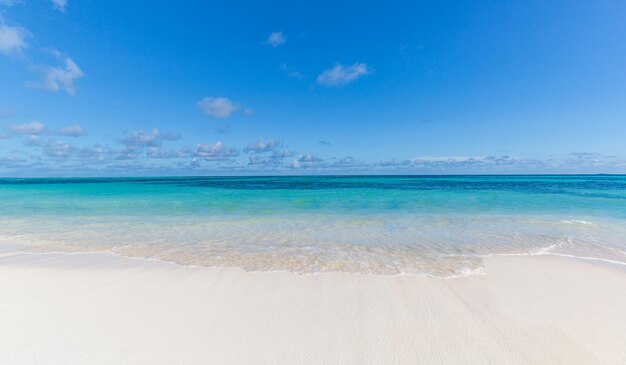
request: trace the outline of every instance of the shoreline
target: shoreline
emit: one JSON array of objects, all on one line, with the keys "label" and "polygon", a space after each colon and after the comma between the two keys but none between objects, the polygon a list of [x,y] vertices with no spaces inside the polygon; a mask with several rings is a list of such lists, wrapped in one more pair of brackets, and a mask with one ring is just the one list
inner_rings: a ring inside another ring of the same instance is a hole
[{"label": "shoreline", "polygon": [[[315,275],[339,273],[394,277],[414,277],[438,279],[454,279],[485,275],[485,267],[481,266],[472,269],[462,270],[462,273],[443,276],[426,273],[419,273],[401,272],[392,274],[386,273],[333,270],[325,271],[307,271],[303,272],[279,269],[261,269],[249,270],[235,265],[219,266],[208,266],[182,263],[155,257],[135,256],[107,250],[98,251],[80,250],[36,250],[37,247],[12,239],[0,238],[0,259],[4,256],[27,255],[95,255],[110,256],[123,259],[151,261],[190,268],[221,269],[230,269],[253,273],[282,273],[302,275]],[[445,255],[445,257],[469,257],[483,260],[494,257],[555,257],[566,258],[578,261],[608,266],[621,270],[626,270],[626,262],[607,258],[592,256],[583,256],[559,252],[551,252],[552,245],[527,252],[509,253],[465,254]]]},{"label": "shoreline", "polygon": [[332,363],[557,363],[612,364],[626,361],[626,350],[620,345],[626,342],[626,274],[620,267],[555,256],[496,256],[484,258],[486,274],[453,279],[344,273],[322,273],[311,275],[283,272],[249,272],[234,268],[186,267],[172,263],[100,253],[8,254],[0,256],[0,289],[5,299],[0,302],[0,359],[10,363]]}]

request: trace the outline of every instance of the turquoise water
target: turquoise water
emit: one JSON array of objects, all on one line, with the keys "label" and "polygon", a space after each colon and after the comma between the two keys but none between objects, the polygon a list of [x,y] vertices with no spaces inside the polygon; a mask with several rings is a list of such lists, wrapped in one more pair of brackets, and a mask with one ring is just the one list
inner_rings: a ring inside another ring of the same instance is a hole
[{"label": "turquoise water", "polygon": [[317,177],[220,177],[45,179],[0,179],[0,238],[5,241],[20,242],[30,251],[79,251],[114,252],[122,255],[154,258],[188,265],[241,267],[247,270],[285,270],[304,273],[338,271],[390,274],[421,274],[437,276],[463,275],[480,271],[483,256],[493,254],[555,254],[588,257],[626,263],[626,176],[397,176]]}]

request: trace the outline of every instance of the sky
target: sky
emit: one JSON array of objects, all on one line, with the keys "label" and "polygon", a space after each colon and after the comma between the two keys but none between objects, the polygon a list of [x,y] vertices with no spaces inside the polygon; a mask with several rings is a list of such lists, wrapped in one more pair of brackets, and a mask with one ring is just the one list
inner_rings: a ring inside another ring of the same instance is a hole
[{"label": "sky", "polygon": [[266,1],[152,1],[0,0],[0,176],[253,175],[342,174],[439,174],[626,173],[626,2],[622,1]]}]

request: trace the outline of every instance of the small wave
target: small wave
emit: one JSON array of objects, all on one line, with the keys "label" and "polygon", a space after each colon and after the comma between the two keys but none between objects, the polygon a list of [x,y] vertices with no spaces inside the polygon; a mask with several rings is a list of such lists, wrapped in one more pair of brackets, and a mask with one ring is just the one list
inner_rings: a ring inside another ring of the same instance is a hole
[{"label": "small wave", "polygon": [[458,274],[450,275],[439,278],[445,279],[447,279],[464,278],[474,276],[482,276],[486,275],[485,267],[483,266],[478,266],[480,267],[473,268],[469,268],[467,267],[460,270]]},{"label": "small wave", "polygon": [[514,253],[492,253],[481,255],[481,257],[506,256],[554,256],[571,258],[583,260],[597,261],[607,263],[621,265],[626,266],[626,262],[622,261],[604,258],[592,256],[583,256],[563,253],[555,252],[550,251],[550,247],[546,247],[532,252]]},{"label": "small wave", "polygon": [[569,224],[573,224],[588,225],[592,225],[590,226],[596,225],[593,223],[588,221],[582,220],[572,219],[574,220],[563,220],[562,223]]},{"label": "small wave", "polygon": [[531,256],[537,256],[548,255],[564,257],[579,259],[584,260],[598,261],[613,264],[621,265],[626,266],[626,262],[610,259],[596,257],[590,256],[581,256],[569,254],[560,253],[552,252],[546,252],[544,253],[538,253],[530,255]]}]

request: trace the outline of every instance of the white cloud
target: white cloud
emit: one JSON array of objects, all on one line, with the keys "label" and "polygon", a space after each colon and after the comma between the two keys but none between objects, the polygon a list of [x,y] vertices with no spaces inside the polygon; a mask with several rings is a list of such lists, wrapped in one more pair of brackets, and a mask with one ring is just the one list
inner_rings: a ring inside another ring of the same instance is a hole
[{"label": "white cloud", "polygon": [[320,167],[323,161],[322,159],[310,153],[305,153],[307,154],[300,155],[297,159],[293,160],[289,167],[297,169],[302,168],[311,168]]},{"label": "white cloud", "polygon": [[127,146],[150,147],[160,147],[164,141],[171,141],[179,139],[180,135],[173,133],[160,133],[157,129],[153,129],[150,133],[146,133],[142,131],[134,131],[129,133],[122,141],[123,144]]},{"label": "white cloud", "polygon": [[22,124],[18,124],[10,125],[9,128],[10,131],[15,134],[20,134],[37,135],[42,133],[45,129],[45,125],[41,123],[36,121],[31,121],[33,122]]},{"label": "white cloud", "polygon": [[271,45],[273,47],[277,47],[281,45],[286,43],[286,39],[283,33],[281,32],[272,32],[269,36],[264,43]]},{"label": "white cloud", "polygon": [[544,166],[546,162],[532,160],[520,159],[508,156],[444,156],[438,157],[428,156],[424,156],[408,160],[398,161],[393,160],[381,162],[378,165],[385,168],[419,170],[435,172],[462,171],[487,171],[497,169],[507,169],[522,167],[537,167]]},{"label": "white cloud", "polygon": [[372,72],[365,63],[356,63],[350,66],[344,66],[337,62],[331,69],[323,71],[317,78],[317,83],[326,86],[344,86],[354,81],[363,76],[370,74]]},{"label": "white cloud", "polygon": [[180,138],[180,135],[173,133],[160,133],[157,129],[153,129],[149,134],[142,131],[133,131],[127,134],[125,138],[121,142],[124,146],[117,154],[116,158],[120,160],[133,159],[140,157],[141,153],[147,148],[156,147],[162,147],[163,142],[176,140]]},{"label": "white cloud", "polygon": [[82,159],[86,159],[98,161],[105,161],[107,157],[107,152],[103,146],[99,144],[96,144],[92,147],[88,147],[78,150],[77,156]]},{"label": "white cloud", "polygon": [[273,159],[267,156],[266,156],[253,155],[249,157],[249,161],[247,165],[249,166],[274,167],[280,164],[280,160]]},{"label": "white cloud", "polygon": [[367,167],[367,164],[364,163],[356,160],[353,156],[347,156],[345,157],[337,160],[332,163],[330,167],[336,169],[352,169],[362,167]]},{"label": "white cloud", "polygon": [[285,149],[281,151],[276,150],[272,155],[272,158],[279,159],[287,158],[295,156],[293,155],[295,154],[291,151],[287,149]]},{"label": "white cloud", "polygon": [[231,116],[235,111],[240,110],[242,106],[233,102],[229,99],[224,97],[213,97],[209,96],[202,99],[197,104],[207,115],[218,118],[227,118]]},{"label": "white cloud", "polygon": [[[43,77],[40,83],[30,83],[30,86],[38,87],[50,91],[55,92],[62,89],[72,96],[75,92],[75,88],[74,83],[75,79],[82,77],[84,74],[72,59],[68,57],[65,57],[64,62],[64,66],[54,67],[48,67],[43,69]],[[61,56],[59,52],[54,52],[56,56]]]},{"label": "white cloud", "polygon": [[280,142],[273,139],[268,140],[270,141],[265,142],[263,138],[260,138],[257,142],[249,144],[244,150],[244,152],[249,153],[257,153],[270,152],[274,150],[279,146],[280,146]]},{"label": "white cloud", "polygon": [[20,27],[14,26],[10,26],[3,23],[0,18],[0,53],[3,53],[7,55],[20,54],[27,45],[25,40],[29,33],[24,29]]},{"label": "white cloud", "polygon": [[195,156],[200,157],[206,160],[213,161],[221,161],[226,160],[231,157],[235,157],[239,155],[239,151],[235,148],[230,147],[226,147],[221,141],[217,141],[214,145],[199,144],[196,146]]},{"label": "white cloud", "polygon": [[285,158],[293,157],[294,153],[286,149],[281,151],[275,149],[271,155],[261,155],[255,154],[250,156],[249,159],[248,166],[257,166],[263,168],[269,167],[274,168],[281,167],[282,163]]},{"label": "white cloud", "polygon": [[73,151],[73,147],[67,143],[58,141],[49,141],[44,148],[44,152],[47,156],[54,157],[66,157],[70,155]]},{"label": "white cloud", "polygon": [[149,147],[146,152],[146,156],[152,158],[168,159],[173,158],[181,158],[188,157],[191,155],[188,149],[182,149],[168,150],[158,147]]},{"label": "white cloud", "polygon": [[51,0],[54,8],[60,11],[65,12],[67,4],[67,0]]},{"label": "white cloud", "polygon": [[158,147],[149,147],[146,152],[146,156],[152,158],[170,158],[171,156],[171,152]]},{"label": "white cloud", "polygon": [[25,141],[24,139],[24,144],[27,146],[41,146],[45,144],[44,140],[41,136],[37,135],[27,135]]},{"label": "white cloud", "polygon": [[82,126],[78,125],[71,125],[73,126],[69,126],[59,129],[59,134],[66,136],[73,137],[77,137],[85,135],[86,133],[85,129]]},{"label": "white cloud", "polygon": [[476,157],[454,156],[448,157],[434,157],[428,156],[426,157],[420,157],[412,160],[412,166],[420,168],[443,168],[447,169],[471,167],[499,166],[517,164],[518,160],[509,156],[488,156],[484,157],[480,156]]}]

